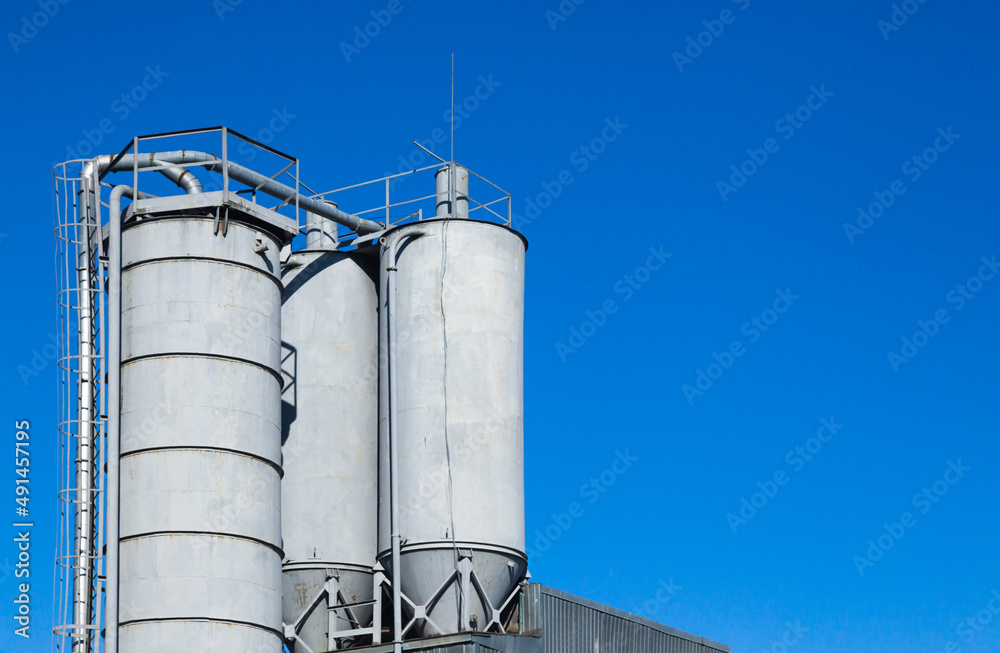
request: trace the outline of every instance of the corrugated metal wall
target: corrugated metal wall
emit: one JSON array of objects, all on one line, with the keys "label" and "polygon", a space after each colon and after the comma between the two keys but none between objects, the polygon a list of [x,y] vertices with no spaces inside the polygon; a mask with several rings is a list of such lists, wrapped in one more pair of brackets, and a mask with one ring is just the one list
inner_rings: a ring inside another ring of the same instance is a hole
[{"label": "corrugated metal wall", "polygon": [[530,584],[524,589],[521,605],[524,631],[541,630],[545,653],[729,653],[730,647],[673,629],[628,613],[537,584]]},{"label": "corrugated metal wall", "polygon": [[436,647],[429,649],[425,649],[420,653],[499,653],[496,649],[488,648],[477,643],[468,643],[466,644],[458,644],[441,647]]},{"label": "corrugated metal wall", "polygon": [[[403,650],[424,653],[542,653],[542,647],[540,639],[536,637],[528,637],[489,635],[465,633],[461,634],[407,642],[403,644]],[[392,644],[370,647],[358,650],[367,653],[392,653]]]},{"label": "corrugated metal wall", "polygon": [[[728,646],[665,626],[653,621],[538,584],[529,584],[523,589],[519,606],[523,632],[526,636],[505,636],[468,633],[405,643],[402,649],[422,653],[731,653]],[[368,653],[390,653],[391,644],[362,649]]]}]

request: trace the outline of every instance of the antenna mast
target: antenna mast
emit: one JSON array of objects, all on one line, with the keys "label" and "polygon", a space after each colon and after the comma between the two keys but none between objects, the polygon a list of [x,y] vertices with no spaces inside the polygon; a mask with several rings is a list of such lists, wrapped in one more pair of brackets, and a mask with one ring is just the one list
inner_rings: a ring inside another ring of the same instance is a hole
[{"label": "antenna mast", "polygon": [[450,158],[453,165],[455,160],[454,153],[454,111],[455,107],[454,100],[455,72],[455,56],[452,52],[451,88],[451,138],[450,136],[451,144],[451,153]]}]

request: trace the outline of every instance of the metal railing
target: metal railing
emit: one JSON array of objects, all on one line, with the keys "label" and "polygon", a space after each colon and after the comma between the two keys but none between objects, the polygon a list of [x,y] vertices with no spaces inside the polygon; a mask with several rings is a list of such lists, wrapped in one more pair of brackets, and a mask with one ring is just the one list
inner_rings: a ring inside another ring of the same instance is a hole
[{"label": "metal railing", "polygon": [[[352,211],[354,215],[380,221],[387,230],[400,225],[432,218],[436,215],[434,200],[438,197],[436,192],[416,197],[393,200],[393,184],[408,177],[426,177],[426,187],[434,189],[433,175],[421,174],[460,164],[443,160],[439,163],[314,194],[310,198],[322,201],[331,201],[338,204],[348,191],[356,191],[369,188],[368,196],[372,195],[371,189],[381,186],[384,193],[384,202],[359,211]],[[470,173],[501,193],[500,197],[492,197],[483,201],[478,200],[469,192],[470,216],[477,211],[485,212],[475,217],[486,221],[494,221],[510,227],[512,223],[512,206],[511,195],[493,182],[470,169],[464,168]],[[338,232],[338,241],[345,247],[354,244],[353,232],[340,228]],[[505,215],[491,208],[506,202]],[[306,222],[304,230],[320,223]],[[356,240],[369,240],[368,235]],[[351,202],[352,209],[356,202]],[[408,207],[401,212],[401,207]]]},{"label": "metal railing", "polygon": [[[210,169],[219,165],[220,175],[201,180],[206,191],[221,190],[226,201],[230,192],[247,197],[256,204],[261,186],[232,189],[228,166],[232,159],[233,139],[238,143],[244,143],[275,156],[286,163],[274,173],[267,176],[269,180],[277,181],[283,177],[288,177],[297,193],[301,193],[304,187],[299,181],[300,163],[296,158],[226,127],[218,126],[198,129],[168,132],[134,137],[131,143],[112,158],[110,169],[127,154],[133,154],[133,188],[137,191],[144,192],[139,183],[139,172],[157,172],[171,168],[193,169],[198,168]],[[173,163],[166,165],[143,167],[138,166],[140,155],[154,155],[158,150],[141,147],[154,142],[214,133],[219,135],[219,150],[221,154],[210,160]],[[295,209],[295,219],[299,221],[299,208],[297,202],[284,201],[276,205],[265,207],[277,212],[287,205]],[[103,180],[108,171],[103,171],[99,178]]]}]

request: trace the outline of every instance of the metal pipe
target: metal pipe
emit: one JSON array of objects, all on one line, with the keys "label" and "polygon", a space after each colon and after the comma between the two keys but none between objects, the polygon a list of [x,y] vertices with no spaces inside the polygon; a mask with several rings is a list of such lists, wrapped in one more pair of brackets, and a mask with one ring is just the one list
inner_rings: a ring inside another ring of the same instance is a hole
[{"label": "metal pipe", "polygon": [[99,188],[93,165],[88,161],[84,166],[78,193],[77,242],[77,331],[78,343],[77,418],[75,470],[76,474],[74,498],[75,514],[75,526],[73,556],[73,624],[80,627],[73,629],[72,653],[89,653],[92,636],[92,602],[94,547],[92,528],[96,496],[92,489],[94,462],[96,395],[94,391],[94,316],[92,302],[92,276],[94,264],[91,244],[97,221],[95,193]]},{"label": "metal pipe", "polygon": [[107,550],[105,562],[106,584],[105,653],[117,653],[118,631],[119,473],[120,440],[121,320],[121,197],[134,198],[135,192],[130,186],[119,185],[112,190],[109,202],[109,233],[108,250],[109,264],[108,307],[108,433],[106,519],[107,539]]},{"label": "metal pipe", "polygon": [[[179,187],[185,190],[185,194],[198,194],[203,192],[203,187],[199,179],[189,171],[179,166],[172,166],[161,160],[152,160],[150,167],[166,166],[159,170],[160,174],[172,181]],[[92,160],[86,161],[83,166],[82,179],[96,179],[94,160],[98,161],[100,170],[105,170],[112,159],[109,155],[102,155]]]},{"label": "metal pipe", "polygon": [[[233,162],[228,162],[225,170],[230,178],[259,190],[273,197],[292,204],[296,204],[301,208],[328,218],[353,230],[360,234],[381,231],[384,227],[378,223],[341,211],[335,206],[302,195],[292,188]],[[163,162],[179,164],[188,163],[202,163],[219,160],[213,154],[187,150],[140,154],[137,167],[144,168],[155,167]],[[134,154],[125,154],[111,167],[113,157],[109,155],[100,155],[97,159],[100,169],[116,172],[132,170],[136,163]],[[205,166],[211,171],[224,172],[218,163]]]},{"label": "metal pipe", "polygon": [[94,263],[91,245],[95,234],[95,200],[96,178],[86,177],[80,181],[77,232],[77,271],[78,369],[76,476],[74,497],[75,513],[73,623],[80,627],[74,630],[72,647],[73,653],[86,653],[90,650],[92,609],[94,546],[94,510],[97,496],[93,493],[96,414],[95,372],[94,321],[92,289]]},{"label": "metal pipe", "polygon": [[[185,190],[186,194],[199,194],[203,192],[203,188],[200,180],[188,170],[179,166],[171,166],[158,170],[160,174],[166,177]],[[162,161],[157,160],[153,162],[155,166],[160,166],[167,165]]]},{"label": "metal pipe", "polygon": [[401,587],[399,513],[399,460],[397,418],[396,420],[397,398],[396,367],[393,360],[393,352],[396,341],[396,328],[394,314],[396,284],[392,282],[396,263],[397,244],[404,238],[410,237],[418,238],[430,234],[425,230],[412,230],[390,237],[389,248],[389,261],[387,281],[388,341],[387,361],[389,368],[389,408],[388,413],[389,431],[390,467],[390,524],[392,553],[393,623],[393,653],[400,653],[402,642]]}]

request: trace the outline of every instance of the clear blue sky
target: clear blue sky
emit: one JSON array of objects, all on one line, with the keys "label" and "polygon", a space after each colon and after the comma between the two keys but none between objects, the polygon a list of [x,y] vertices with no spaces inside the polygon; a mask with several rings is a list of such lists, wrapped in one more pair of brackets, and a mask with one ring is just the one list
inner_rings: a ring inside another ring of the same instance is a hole
[{"label": "clear blue sky", "polygon": [[[53,554],[55,371],[51,362],[25,384],[18,370],[46,346],[55,318],[50,165],[103,125],[112,127],[97,151],[118,151],[134,135],[223,123],[300,157],[305,183],[327,189],[383,175],[447,122],[450,52],[456,52],[456,99],[481,93],[456,130],[456,158],[511,190],[530,246],[526,287],[525,422],[527,522],[533,579],[750,651],[775,650],[791,622],[807,629],[789,651],[938,651],[952,641],[962,652],[994,652],[1000,645],[1000,618],[989,607],[1000,582],[995,497],[1000,496],[997,379],[1000,279],[980,261],[1000,254],[995,198],[1000,167],[997,120],[1000,11],[994,2],[910,1],[894,19],[891,1],[811,3],[785,1],[609,2],[559,2],[454,3],[390,2],[196,2],[146,3],[69,1],[36,32],[21,21],[40,10],[35,0],[7,0],[0,9],[5,210],[0,247],[9,277],[4,293],[0,507],[0,563],[13,559],[13,422],[29,418],[33,435],[33,639],[12,646],[14,580],[0,567],[0,650],[47,651]],[[347,48],[374,12],[392,19],[363,47]],[[886,525],[903,537],[884,553],[876,548]]]}]

